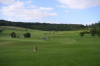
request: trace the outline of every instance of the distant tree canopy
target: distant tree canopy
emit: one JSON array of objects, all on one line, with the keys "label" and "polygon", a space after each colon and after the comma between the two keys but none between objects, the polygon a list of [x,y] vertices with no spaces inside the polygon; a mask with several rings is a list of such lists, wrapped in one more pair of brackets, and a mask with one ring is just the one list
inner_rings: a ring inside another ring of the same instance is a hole
[{"label": "distant tree canopy", "polygon": [[30,38],[31,36],[31,34],[29,33],[25,33],[24,36],[26,38]]},{"label": "distant tree canopy", "polygon": [[[49,31],[54,31],[52,30],[57,31],[61,31],[74,30],[82,28],[85,28],[85,26],[81,24],[54,24],[46,23],[42,23],[34,22],[36,23],[32,22],[13,22],[5,20],[0,20],[0,26],[15,26],[27,28],[32,29],[38,30]],[[27,31],[27,30],[26,29],[26,31]]]},{"label": "distant tree canopy", "polygon": [[99,27],[100,29],[100,21],[97,22],[99,23],[93,23],[87,27],[95,28]]},{"label": "distant tree canopy", "polygon": [[17,33],[13,32],[9,35],[13,38],[16,38],[16,34]]}]

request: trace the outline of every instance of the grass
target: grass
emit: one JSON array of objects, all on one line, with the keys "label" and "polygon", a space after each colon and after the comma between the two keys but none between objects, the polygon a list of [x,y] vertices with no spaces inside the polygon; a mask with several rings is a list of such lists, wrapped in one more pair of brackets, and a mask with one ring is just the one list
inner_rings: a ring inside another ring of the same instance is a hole
[{"label": "grass", "polygon": [[[63,31],[55,32],[55,34],[52,33],[55,31],[48,31],[32,30],[28,29],[28,31],[25,31],[25,29],[6,29],[1,32],[0,35],[0,66],[99,66],[100,64],[100,38],[97,36],[94,37],[94,38],[89,34],[84,35],[82,38],[79,36],[79,32],[81,31]],[[21,39],[15,38],[10,39],[10,36],[8,35],[12,32],[15,32],[16,34],[21,36],[22,37]],[[26,32],[30,32],[31,34],[31,38],[24,38],[22,34]],[[35,46],[37,46],[38,50],[39,51],[26,51],[29,50],[34,50]],[[48,40],[44,40],[43,37],[48,37],[49,39]],[[44,35],[44,33],[49,33],[46,35]],[[53,37],[52,41],[50,38]],[[39,38],[42,37],[42,39]],[[52,34],[49,34],[50,33]]]}]

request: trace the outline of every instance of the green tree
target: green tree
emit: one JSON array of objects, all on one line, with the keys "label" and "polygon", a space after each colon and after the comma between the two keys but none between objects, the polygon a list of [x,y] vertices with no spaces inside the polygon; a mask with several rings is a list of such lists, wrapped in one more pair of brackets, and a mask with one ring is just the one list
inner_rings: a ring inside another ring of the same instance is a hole
[{"label": "green tree", "polygon": [[16,34],[17,33],[13,32],[9,35],[13,38],[16,38]]},{"label": "green tree", "polygon": [[96,31],[96,33],[100,38],[100,29]]},{"label": "green tree", "polygon": [[26,38],[30,38],[31,36],[31,34],[29,33],[25,33],[24,36]]},{"label": "green tree", "polygon": [[79,34],[81,37],[84,36],[84,32],[80,32]]},{"label": "green tree", "polygon": [[91,29],[90,32],[91,36],[93,36],[94,37],[96,33],[96,29],[94,28],[95,29]]}]

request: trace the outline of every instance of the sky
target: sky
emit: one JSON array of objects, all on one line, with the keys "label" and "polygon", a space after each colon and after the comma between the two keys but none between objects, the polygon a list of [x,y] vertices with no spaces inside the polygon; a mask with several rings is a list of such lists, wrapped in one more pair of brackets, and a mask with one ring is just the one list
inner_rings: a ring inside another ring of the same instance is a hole
[{"label": "sky", "polygon": [[47,23],[60,24],[80,24],[87,25],[85,24],[89,25],[93,23],[98,23],[96,22],[100,21],[100,0],[0,0],[0,19],[11,21],[16,22],[14,21],[23,22],[36,22],[45,23],[43,22]]}]

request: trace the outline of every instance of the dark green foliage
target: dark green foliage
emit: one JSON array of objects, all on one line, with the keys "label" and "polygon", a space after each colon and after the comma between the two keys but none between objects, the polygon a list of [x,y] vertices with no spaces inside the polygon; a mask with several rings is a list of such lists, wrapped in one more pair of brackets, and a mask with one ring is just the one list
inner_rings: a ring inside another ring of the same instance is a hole
[{"label": "dark green foliage", "polygon": [[96,33],[100,38],[100,29],[96,31]]},{"label": "dark green foliage", "polygon": [[88,26],[92,28],[100,27],[100,21],[97,22],[99,23],[95,23],[94,25],[94,23]]},{"label": "dark green foliage", "polygon": [[5,29],[0,29],[0,33],[1,32]]},{"label": "dark green foliage", "polygon": [[91,29],[90,32],[91,36],[93,36],[94,37],[96,33],[96,29],[94,28],[95,29]]},{"label": "dark green foliage", "polygon": [[29,33],[25,33],[24,36],[26,38],[30,38],[31,36],[31,34]]},{"label": "dark green foliage", "polygon": [[[48,31],[61,31],[74,30],[81,28],[84,28],[84,25],[80,24],[55,24],[45,23],[41,23],[35,22],[37,23],[33,22],[34,23],[30,22],[32,23],[28,22],[13,22],[4,20],[0,20],[0,26],[15,26],[22,27],[26,28],[39,30]],[[25,29],[26,31],[28,30],[26,29]],[[71,30],[70,28],[71,26]]]},{"label": "dark green foliage", "polygon": [[16,38],[16,34],[17,33],[13,32],[9,35],[13,38]]},{"label": "dark green foliage", "polygon": [[44,35],[47,35],[49,33],[44,33]]},{"label": "dark green foliage", "polygon": [[85,31],[84,30],[84,34],[89,34],[91,32]]},{"label": "dark green foliage", "polygon": [[79,34],[81,37],[84,36],[84,32],[80,32]]},{"label": "dark green foliage", "polygon": [[51,34],[50,32],[49,34]]}]

